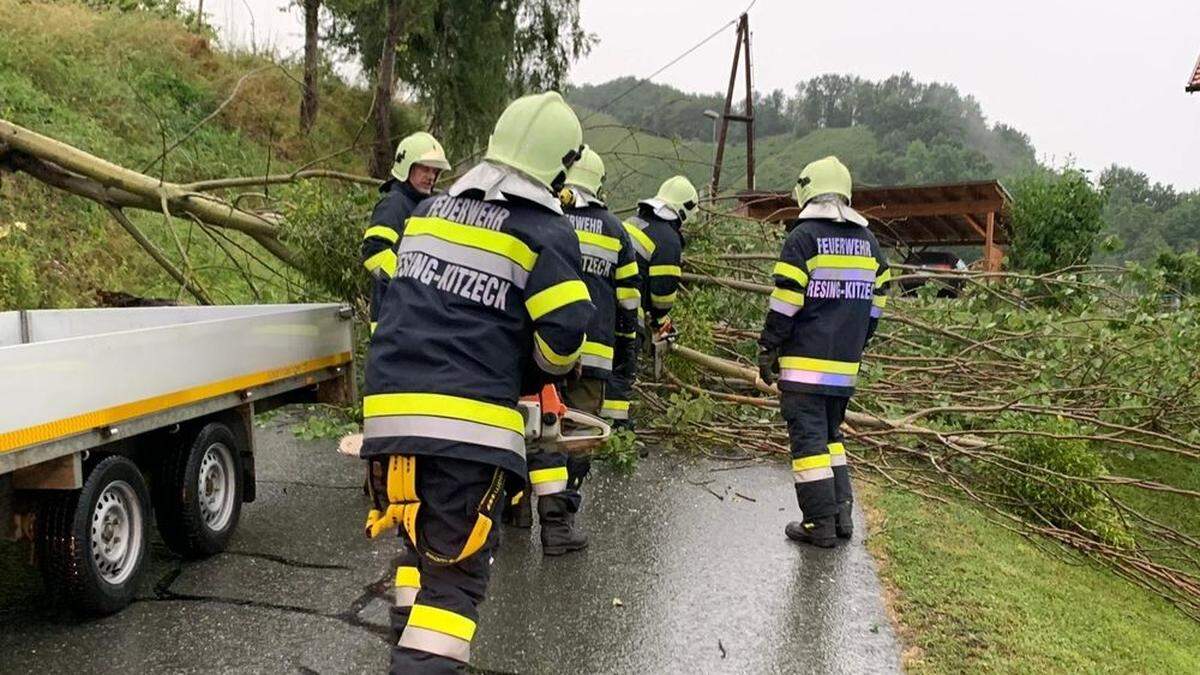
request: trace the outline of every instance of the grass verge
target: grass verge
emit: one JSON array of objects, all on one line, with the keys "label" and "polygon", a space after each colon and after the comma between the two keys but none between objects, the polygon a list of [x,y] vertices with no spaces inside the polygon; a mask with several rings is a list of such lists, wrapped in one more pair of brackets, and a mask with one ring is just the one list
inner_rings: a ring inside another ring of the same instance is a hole
[{"label": "grass verge", "polygon": [[876,557],[906,649],[904,658],[908,673],[1011,672],[1200,672],[1200,626],[1164,601],[1091,564],[1075,553],[1033,545],[1029,540],[988,521],[977,511],[962,504],[940,504],[898,489],[864,486],[870,524],[869,547]]}]

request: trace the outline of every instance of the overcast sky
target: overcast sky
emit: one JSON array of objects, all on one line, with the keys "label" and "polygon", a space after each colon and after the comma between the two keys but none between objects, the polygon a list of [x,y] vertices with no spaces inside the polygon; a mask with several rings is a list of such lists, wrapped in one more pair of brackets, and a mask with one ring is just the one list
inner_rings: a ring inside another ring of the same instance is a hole
[{"label": "overcast sky", "polygon": [[[1006,122],[1028,134],[1044,160],[1058,165],[1073,157],[1079,166],[1098,170],[1114,161],[1147,172],[1152,178],[1189,189],[1200,188],[1200,93],[1188,95],[1182,90],[1200,53],[1200,0],[1142,0],[1136,3],[1071,0],[1012,0],[993,4],[956,0],[863,0],[841,3],[758,0],[750,14],[756,90],[783,89],[790,94],[796,82],[824,73],[848,73],[874,79],[907,70],[920,80],[948,82],[979,100],[989,120]],[[750,0],[581,0],[585,27],[599,37],[599,45],[571,71],[573,83],[598,83],[623,75],[647,76],[733,18]],[[250,41],[248,10],[254,13],[257,44],[272,45],[284,54],[296,52],[303,41],[299,11],[281,12],[288,0],[206,0],[206,12],[227,40],[244,44]],[[735,33],[731,28],[654,79],[688,91],[713,92],[726,87]]]}]

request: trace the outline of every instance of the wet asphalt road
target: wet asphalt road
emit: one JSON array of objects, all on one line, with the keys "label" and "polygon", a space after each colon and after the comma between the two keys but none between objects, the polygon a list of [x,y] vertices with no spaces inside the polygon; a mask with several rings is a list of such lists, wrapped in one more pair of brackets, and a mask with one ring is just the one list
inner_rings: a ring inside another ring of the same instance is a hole
[{"label": "wet asphalt road", "polygon": [[[598,463],[585,489],[583,523],[593,540],[590,550],[570,557],[542,559],[535,534],[506,528],[473,649],[474,666],[484,671],[510,673],[861,673],[898,671],[899,649],[883,610],[873,562],[863,547],[861,522],[851,544],[830,552],[797,547],[782,536],[783,525],[796,514],[789,473],[783,463],[734,463],[655,455],[626,476]],[[156,541],[139,600],[118,615],[85,622],[49,602],[19,548],[0,546],[0,672],[383,672],[387,662],[386,627],[394,550],[391,540],[370,542],[360,535],[365,508],[358,461],[335,455],[333,442],[303,442],[280,427],[258,430],[259,500],[246,506],[230,551],[205,561],[181,562]]]}]

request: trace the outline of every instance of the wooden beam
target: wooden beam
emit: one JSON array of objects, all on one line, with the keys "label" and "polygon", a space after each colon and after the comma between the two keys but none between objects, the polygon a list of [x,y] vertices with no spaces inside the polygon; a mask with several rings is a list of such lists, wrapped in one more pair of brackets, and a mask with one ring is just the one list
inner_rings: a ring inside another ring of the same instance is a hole
[{"label": "wooden beam", "polygon": [[987,236],[987,232],[985,230],[971,214],[963,214],[964,220],[971,225],[974,230],[982,237],[986,240]]},{"label": "wooden beam", "polygon": [[941,216],[960,216],[964,214],[985,213],[991,213],[1000,210],[1003,206],[1003,200],[987,200],[985,201],[952,201],[903,204],[895,203],[869,204],[855,203],[855,209],[869,217],[880,219],[894,219],[908,217]]},{"label": "wooden beam", "polygon": [[988,272],[1000,272],[1002,253],[995,244],[994,240],[995,218],[995,212],[988,212],[987,214],[985,243],[984,248],[984,269]]}]

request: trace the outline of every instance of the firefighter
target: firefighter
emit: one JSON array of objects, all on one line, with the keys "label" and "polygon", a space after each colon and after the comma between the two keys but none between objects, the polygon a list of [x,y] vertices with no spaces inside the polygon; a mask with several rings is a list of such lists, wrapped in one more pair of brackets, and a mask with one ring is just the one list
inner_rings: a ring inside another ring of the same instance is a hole
[{"label": "firefighter", "polygon": [[374,209],[369,227],[364,234],[361,247],[361,262],[373,278],[370,302],[370,327],[372,334],[377,326],[379,306],[388,282],[396,268],[395,247],[403,231],[405,221],[420,202],[432,194],[433,188],[440,173],[451,168],[441,145],[430,133],[417,132],[401,140],[398,144],[390,178],[380,187],[381,196]]},{"label": "firefighter", "polygon": [[[595,151],[585,146],[581,159],[569,170],[562,196],[567,217],[574,227],[581,250],[585,282],[597,311],[589,327],[581,358],[581,378],[569,380],[563,395],[568,406],[613,420],[615,428],[628,426],[630,392],[637,364],[636,317],[640,299],[638,266],[632,244],[619,218],[612,214],[599,196],[605,175],[603,160]],[[587,457],[567,457],[568,479],[567,489],[562,493],[569,529],[556,536],[553,531],[548,535],[544,519],[541,534],[544,554],[553,555],[586,546],[586,536],[574,530],[574,517],[583,501],[580,489],[591,467]],[[539,517],[542,513],[543,498],[539,497]]]},{"label": "firefighter", "polygon": [[789,428],[794,484],[802,520],[789,523],[784,532],[792,540],[825,548],[834,546],[837,538],[848,539],[852,536],[852,494],[841,427],[848,401],[854,392],[862,354],[886,305],[886,286],[892,274],[864,217],[850,207],[852,182],[848,169],[835,157],[827,157],[807,165],[800,174],[795,194],[801,209],[798,219],[789,224],[780,259],[773,268],[774,287],[759,344],[758,366],[760,378],[768,385],[778,379],[782,414]]},{"label": "firefighter", "polygon": [[516,402],[523,393],[536,393],[546,381],[572,372],[583,348],[586,328],[594,311],[582,276],[579,246],[557,196],[570,166],[578,157],[583,135],[577,117],[558,93],[548,92],[516,99],[497,120],[484,159],[442,194],[421,202],[408,220],[399,245],[396,272],[381,303],[378,327],[367,356],[363,456],[367,458],[374,506],[367,517],[367,535],[375,537],[397,526],[418,554],[415,569],[398,570],[413,601],[391,660],[393,673],[465,672],[478,613],[487,588],[491,555],[499,534],[491,525],[499,517],[505,481],[525,478],[524,423]]},{"label": "firefighter", "polygon": [[683,223],[695,214],[698,207],[698,192],[686,177],[677,175],[663,182],[654,198],[639,201],[637,215],[625,222],[624,226],[632,241],[637,255],[642,283],[642,308],[638,315],[639,323],[652,340],[674,334],[668,315],[674,304],[681,275],[682,252],[686,242],[681,231]]}]

